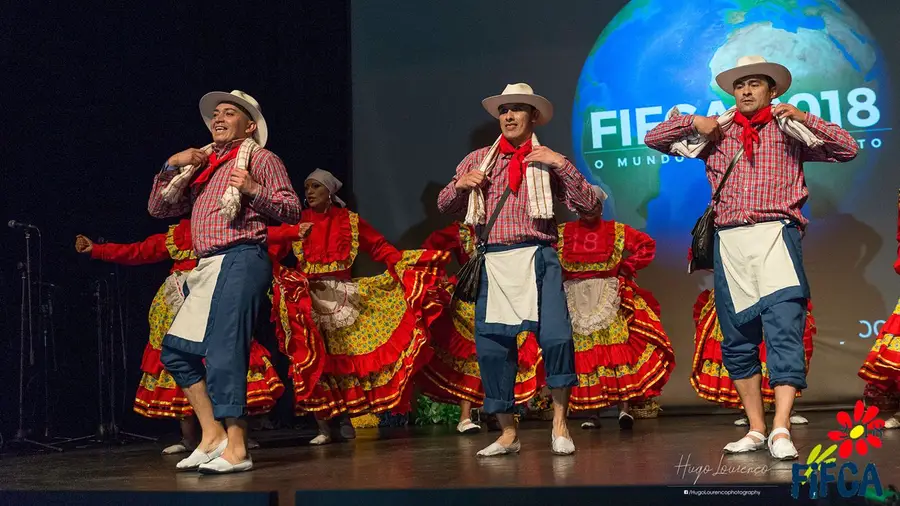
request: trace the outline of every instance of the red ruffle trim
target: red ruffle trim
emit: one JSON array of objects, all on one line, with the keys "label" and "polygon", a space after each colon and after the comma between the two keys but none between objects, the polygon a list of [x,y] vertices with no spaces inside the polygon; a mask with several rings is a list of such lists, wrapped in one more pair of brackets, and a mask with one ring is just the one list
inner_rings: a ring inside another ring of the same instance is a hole
[{"label": "red ruffle trim", "polygon": [[271,363],[271,353],[253,338],[251,345],[248,375],[261,373],[264,378],[252,382],[248,380],[247,389],[247,411],[250,416],[265,414],[271,411],[285,390],[284,385]]},{"label": "red ruffle trim", "polygon": [[[324,369],[326,354],[323,340],[312,318],[311,305],[306,278],[298,270],[286,268],[275,263],[273,272],[274,278],[271,320],[273,321],[280,351],[291,359],[290,375],[294,389],[295,402],[307,398],[312,392]],[[288,342],[280,311],[282,300],[285,304],[291,338]]]},{"label": "red ruffle trim", "polygon": [[[449,258],[447,252],[425,250],[416,263],[408,266],[401,281],[407,308],[399,323],[386,342],[371,352],[363,355],[327,355],[323,339],[313,323],[308,292],[295,271],[276,265],[276,287],[273,297],[273,320],[280,322],[279,306],[282,299],[287,305],[293,338],[285,351],[285,333],[280,324],[276,326],[280,349],[292,358],[292,377],[295,387],[295,405],[298,413],[312,412],[327,418],[345,412],[356,414],[408,409],[413,393],[410,378],[431,359],[431,348],[426,345],[430,338],[428,326],[439,318],[447,302],[447,294],[441,292],[441,283],[444,276],[444,266]],[[367,390],[358,384],[359,380],[368,381],[367,377],[393,367],[401,359],[404,365],[387,384]],[[355,378],[358,385],[341,390],[337,385],[339,376],[345,385],[348,378]],[[284,298],[283,289],[290,290],[291,297]]]},{"label": "red ruffle trim", "polygon": [[[181,387],[165,388],[158,386],[153,390],[146,389],[143,385],[149,374],[144,372],[142,380],[138,387],[133,405],[133,410],[142,416],[155,419],[181,419],[193,415],[193,410]],[[158,381],[158,375],[154,375]]]},{"label": "red ruffle trim", "polygon": [[[471,402],[478,407],[482,404],[484,395],[480,376],[469,375],[461,367],[457,369],[441,360],[441,356],[447,356],[477,364],[477,353],[474,341],[468,339],[458,331],[454,322],[468,312],[453,307],[444,312],[431,328],[431,344],[436,353],[417,377],[416,381],[423,394],[439,402],[458,403],[463,400]],[[526,403],[543,385],[545,376],[541,362],[540,349],[534,334],[530,332],[518,350],[518,370],[523,373],[538,364],[538,374],[527,380],[515,383],[516,404]],[[467,322],[470,331],[474,332],[474,321]],[[451,290],[445,290],[448,296]]]},{"label": "red ruffle trim", "polygon": [[575,410],[598,409],[618,402],[659,396],[675,365],[674,351],[668,338],[659,321],[653,320],[647,312],[636,307],[636,300],[642,297],[635,291],[636,285],[628,280],[622,290],[622,307],[629,330],[628,340],[622,344],[599,345],[575,354],[575,368],[577,374],[589,374],[602,367],[613,370],[620,365],[635,366],[649,345],[656,346],[651,355],[642,366],[631,374],[618,377],[600,376],[597,385],[573,387],[570,399],[570,406]]},{"label": "red ruffle trim", "polygon": [[142,371],[152,376],[158,376],[164,368],[161,362],[161,358],[160,356],[161,350],[153,348],[149,341],[146,346],[142,357],[141,368]]},{"label": "red ruffle trim", "polygon": [[[432,338],[432,346],[437,352],[434,357],[423,369],[416,381],[424,394],[439,402],[456,403],[462,400],[467,400],[477,405],[481,405],[484,395],[480,377],[467,374],[462,370],[458,370],[442,361],[440,356],[445,355],[458,359],[471,361],[477,364],[476,344],[464,336],[457,330],[453,320],[459,316],[448,311],[442,315],[431,328]],[[540,350],[535,335],[530,332],[518,350],[518,368],[519,372],[529,370],[541,361]],[[526,402],[543,386],[544,374],[541,366],[539,374],[532,378],[523,382],[517,382],[515,386],[515,397],[517,404]],[[474,332],[474,321],[470,324],[470,329]]]},{"label": "red ruffle trim", "polygon": [[[298,417],[312,412],[320,419],[328,419],[346,412],[352,416],[366,413],[373,414],[389,411],[404,413],[409,412],[412,389],[410,380],[416,372],[417,359],[427,346],[425,333],[419,335],[412,341],[410,352],[403,360],[401,367],[393,377],[384,385],[367,389],[360,385],[358,379],[352,376],[350,378],[324,373],[314,387],[311,396],[296,402],[295,410]],[[340,382],[352,381],[354,385],[340,385]]]},{"label": "red ruffle trim", "polygon": [[[462,401],[469,401],[476,407],[483,405],[484,393],[480,377],[467,374],[445,363],[438,358],[434,358],[422,370],[416,378],[416,382],[420,389],[421,393],[438,402],[457,404]],[[537,364],[534,376],[523,381],[517,381],[514,387],[515,404],[524,404],[536,395],[545,384],[545,373],[540,356],[537,356]],[[519,366],[520,372],[525,370],[520,359]],[[532,334],[528,340],[534,339]]]},{"label": "red ruffle trim", "polygon": [[[159,350],[154,350],[148,343],[142,364],[149,364],[146,368],[159,371],[152,373],[144,369],[144,379],[151,377],[156,379],[157,386],[152,390],[144,388],[145,380],[139,384],[133,406],[134,412],[149,418],[182,418],[193,415],[193,411],[181,387],[167,388],[159,386],[159,379],[164,369],[159,359]],[[284,385],[270,361],[271,355],[265,347],[253,339],[251,343],[248,377],[251,373],[263,373],[263,379],[253,382],[247,381],[247,410],[250,415],[269,413],[284,392]],[[152,363],[152,357],[156,357],[156,363]]]},{"label": "red ruffle trim", "polygon": [[[695,337],[695,349],[692,362],[691,385],[701,398],[721,405],[726,408],[743,409],[738,392],[730,377],[711,375],[703,372],[703,364],[708,361],[719,367],[720,374],[725,370],[722,358],[721,342],[714,339],[713,334],[719,324],[710,289],[700,294],[694,306],[694,318],[696,326]],[[816,332],[815,320],[811,313],[813,304],[808,303],[806,324],[803,339],[807,372],[813,352],[813,339]],[[764,404],[774,404],[774,390],[770,385],[767,370],[761,381],[761,390]],[[766,364],[766,352],[765,343],[761,343],[759,351],[761,363]],[[712,305],[705,317],[701,321],[700,316],[703,309],[707,304]],[[797,391],[797,397],[801,397],[801,392]]]},{"label": "red ruffle trim", "polygon": [[[461,359],[468,359],[477,356],[475,341],[465,338],[457,329],[453,319],[459,318],[458,313],[454,315],[455,307],[443,313],[430,329],[432,347],[440,352]],[[530,333],[518,351],[518,361],[520,369],[527,368],[536,364],[540,357],[540,349],[534,334]],[[474,320],[469,325],[469,329],[474,333]]]},{"label": "red ruffle trim", "polygon": [[[894,392],[900,385],[900,352],[893,351],[882,345],[878,348],[870,351],[858,373],[861,378],[883,392]],[[900,313],[895,311],[884,323],[878,337],[880,340],[886,335],[900,336]]]},{"label": "red ruffle trim", "polygon": [[326,264],[338,261],[344,261],[348,259],[352,250],[352,229],[349,217],[349,210],[333,207],[325,214],[317,213],[309,209],[302,211],[301,222],[313,222],[309,235],[303,241],[303,254],[305,261],[309,263]]},{"label": "red ruffle trim", "polygon": [[181,251],[191,251],[193,247],[191,231],[191,223],[189,219],[181,219],[174,229],[172,234],[174,245]]},{"label": "red ruffle trim", "polygon": [[[570,407],[574,410],[588,410],[599,409],[624,401],[637,401],[653,397],[659,396],[671,373],[671,367],[662,358],[660,352],[655,352],[647,362],[637,371],[633,374],[618,378],[602,378],[598,384],[594,385],[573,387],[570,396]],[[626,383],[626,378],[630,378],[632,383]]]},{"label": "red ruffle trim", "polygon": [[441,251],[425,250],[415,264],[410,264],[403,274],[401,284],[407,305],[407,310],[389,339],[383,344],[369,353],[360,355],[328,355],[324,369],[325,373],[363,377],[381,370],[396,363],[411,345],[415,328],[427,332],[428,324],[439,317],[443,309],[439,302],[438,290],[444,277],[444,268],[449,258],[448,253]]}]

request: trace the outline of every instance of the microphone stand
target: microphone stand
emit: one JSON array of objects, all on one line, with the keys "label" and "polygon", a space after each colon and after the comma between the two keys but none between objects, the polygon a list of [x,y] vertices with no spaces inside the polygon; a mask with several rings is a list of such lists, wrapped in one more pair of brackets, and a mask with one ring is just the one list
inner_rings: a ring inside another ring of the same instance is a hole
[{"label": "microphone stand", "polygon": [[[123,313],[122,290],[116,272],[111,272],[110,276],[115,280],[109,292],[110,296],[114,297],[114,302],[109,303],[110,319],[110,352],[111,364],[115,363],[115,342],[116,332],[113,324],[117,314],[118,318],[118,334],[121,353],[121,366],[122,378],[121,382],[122,394],[122,410],[126,408],[126,382],[125,377],[128,371],[127,364],[126,329]],[[115,404],[114,397],[115,373],[113,372],[110,381],[110,398],[112,414],[111,431],[119,442],[124,442],[123,437],[144,441],[156,442],[157,438],[139,434],[125,430],[117,425],[115,419]],[[111,365],[111,369],[115,368]]]},{"label": "microphone stand", "polygon": [[[50,339],[53,334],[53,309],[52,294],[47,293],[49,297],[45,305],[43,297],[42,235],[39,228],[29,227],[23,229],[26,243],[26,261],[18,263],[21,274],[21,302],[20,315],[18,425],[16,435],[9,443],[17,446],[62,452],[61,444],[88,439],[93,436],[76,438],[60,437],[51,437],[50,379],[49,372],[51,365],[49,359]],[[38,273],[39,280],[37,284],[43,349],[43,361],[40,374],[43,398],[43,425],[40,436],[44,442],[28,438],[37,434],[33,428],[26,428],[24,408],[26,397],[25,374],[26,366],[35,366],[34,339],[34,320],[33,307],[35,302],[31,291],[34,285],[32,265],[31,242],[32,229],[36,230],[40,242],[39,246]],[[28,365],[25,358],[26,335],[28,342]]]},{"label": "microphone stand", "polygon": [[98,363],[97,367],[98,377],[98,399],[99,423],[97,431],[98,440],[103,441],[106,437],[107,433],[104,412],[104,404],[103,393],[104,389],[103,381],[105,373],[103,333],[102,313],[101,286],[100,280],[95,281],[95,289],[94,293],[96,316],[97,344]]},{"label": "microphone stand", "polygon": [[[52,416],[50,400],[49,371],[51,364],[48,354],[51,344],[53,348],[53,366],[54,372],[59,372],[56,363],[56,347],[53,302],[53,293],[57,286],[51,283],[41,283],[41,290],[45,284],[49,289],[47,293],[46,304],[41,305],[43,343],[44,366],[43,371],[44,388],[45,422],[44,437],[52,440],[57,444],[66,444],[88,440],[94,437],[93,434],[79,437],[53,436],[51,432],[51,420]],[[48,341],[52,340],[52,344]]]},{"label": "microphone stand", "polygon": [[[96,441],[101,442],[125,444],[131,440],[155,442],[157,438],[146,436],[121,429],[116,420],[116,343],[116,316],[117,310],[121,315],[121,308],[117,308],[118,304],[118,295],[113,293],[112,286],[108,280],[96,280],[94,296],[96,301],[97,323],[98,369],[98,406],[100,420],[96,436]],[[122,349],[125,350],[124,322],[119,322],[120,338],[124,341],[119,343]],[[105,416],[106,410],[104,406],[104,392],[108,398],[108,413],[109,419]],[[122,356],[122,374],[126,374],[125,362],[126,358]],[[106,286],[106,293],[102,294],[101,285]],[[103,322],[104,312],[107,320]]]},{"label": "microphone stand", "polygon": [[[29,342],[29,365],[34,365],[33,334],[33,313],[31,291],[32,282],[30,244],[31,235],[29,230],[25,228],[26,250],[26,260],[24,264],[20,263],[22,288],[21,289],[20,328],[19,367],[18,427],[15,437],[9,442],[14,445],[37,447],[41,449],[63,452],[62,448],[49,444],[44,443],[28,438],[29,431],[25,427],[24,414],[25,392],[25,354],[26,328]],[[45,384],[45,396],[46,394],[46,382]]]}]

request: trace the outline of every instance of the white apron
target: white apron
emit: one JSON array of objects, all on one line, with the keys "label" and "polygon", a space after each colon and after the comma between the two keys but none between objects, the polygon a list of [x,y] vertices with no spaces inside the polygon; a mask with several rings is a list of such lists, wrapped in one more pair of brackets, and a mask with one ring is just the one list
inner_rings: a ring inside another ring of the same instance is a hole
[{"label": "white apron", "polygon": [[617,316],[621,303],[619,291],[620,285],[618,278],[614,277],[601,278],[579,279],[564,282],[568,308],[573,330],[580,335],[589,335],[597,331],[607,329]]},{"label": "white apron", "polygon": [[775,221],[719,230],[719,253],[727,289],[737,315],[754,307],[765,297],[785,289],[802,287],[800,278],[784,238],[785,222]]},{"label": "white apron", "polygon": [[210,257],[200,259],[197,266],[186,276],[185,285],[188,294],[184,299],[168,332],[170,336],[196,343],[203,343],[209,318],[212,299],[225,255],[221,254]]},{"label": "white apron", "polygon": [[312,318],[321,330],[328,332],[352,325],[359,316],[361,304],[358,283],[351,281],[332,279],[311,280],[309,286],[312,308]]},{"label": "white apron", "polygon": [[518,326],[524,321],[538,322],[539,318],[537,282],[535,268],[535,257],[539,246],[529,246],[502,251],[485,253],[485,266],[488,285],[485,323]]}]

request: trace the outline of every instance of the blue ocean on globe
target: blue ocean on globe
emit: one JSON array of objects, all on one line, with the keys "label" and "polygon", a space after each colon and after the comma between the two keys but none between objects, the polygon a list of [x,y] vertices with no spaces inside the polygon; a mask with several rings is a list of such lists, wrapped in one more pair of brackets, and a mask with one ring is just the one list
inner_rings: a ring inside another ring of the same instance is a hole
[{"label": "blue ocean on globe", "polygon": [[[609,192],[605,215],[642,229],[658,239],[675,238],[687,243],[693,224],[708,203],[711,192],[701,161],[665,159],[642,144],[644,132],[662,119],[670,107],[678,105],[682,113],[695,109],[697,114],[721,113],[735,102],[714,83],[715,74],[734,66],[739,56],[759,55],[790,68],[794,83],[782,99],[831,121],[837,120],[857,138],[883,144],[882,135],[888,126],[888,82],[882,54],[864,22],[841,0],[712,0],[701,2],[674,0],[632,0],[606,25],[587,57],[578,82],[573,108],[573,136],[578,168]],[[851,168],[806,170],[808,182],[852,197],[852,187],[869,176],[878,150],[866,145]],[[676,252],[681,260],[685,251]]]}]

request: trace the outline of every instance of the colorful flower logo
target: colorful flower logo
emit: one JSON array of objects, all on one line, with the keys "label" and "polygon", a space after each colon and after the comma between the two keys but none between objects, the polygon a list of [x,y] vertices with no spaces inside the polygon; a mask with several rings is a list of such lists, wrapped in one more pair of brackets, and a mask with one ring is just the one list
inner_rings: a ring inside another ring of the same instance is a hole
[{"label": "colorful flower logo", "polygon": [[809,466],[807,470],[804,474],[805,479],[801,483],[808,481],[809,477],[813,472],[818,470],[821,464],[836,462],[836,458],[831,456],[837,449],[839,445],[833,444],[823,451],[822,450],[822,445],[818,444],[813,448],[808,457],[806,463]]},{"label": "colorful flower logo", "polygon": [[841,441],[839,448],[839,457],[845,459],[852,455],[854,446],[861,457],[867,454],[869,445],[879,449],[882,445],[880,437],[884,426],[884,420],[875,418],[879,411],[877,407],[873,406],[866,407],[862,401],[857,401],[855,406],[852,421],[849,414],[843,411],[838,413],[836,417],[838,423],[842,426],[842,430],[829,431],[828,437],[833,441]]}]

